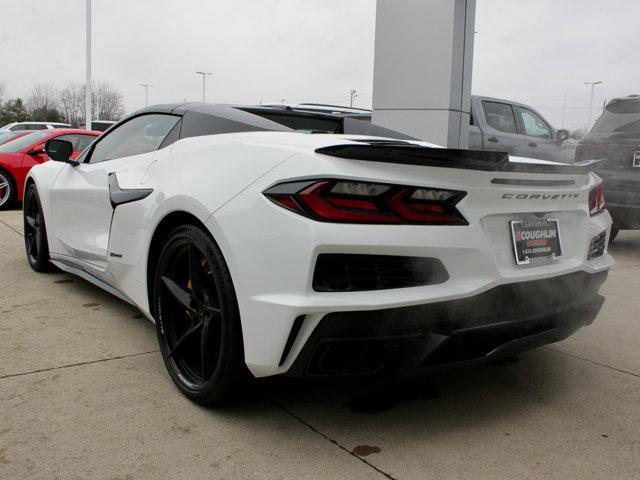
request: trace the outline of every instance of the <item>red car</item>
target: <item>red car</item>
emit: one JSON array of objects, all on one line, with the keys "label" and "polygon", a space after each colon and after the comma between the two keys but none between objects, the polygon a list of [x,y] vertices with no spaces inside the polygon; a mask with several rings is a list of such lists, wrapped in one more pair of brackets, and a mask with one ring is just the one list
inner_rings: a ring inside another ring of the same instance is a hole
[{"label": "red car", "polygon": [[54,130],[44,130],[34,131],[12,139],[0,145],[0,210],[8,208],[16,201],[22,201],[24,183],[26,175],[33,166],[50,160],[44,150],[45,142],[53,138],[58,138],[69,141],[73,144],[74,150],[71,158],[75,158],[102,132],[71,129],[58,129]]}]

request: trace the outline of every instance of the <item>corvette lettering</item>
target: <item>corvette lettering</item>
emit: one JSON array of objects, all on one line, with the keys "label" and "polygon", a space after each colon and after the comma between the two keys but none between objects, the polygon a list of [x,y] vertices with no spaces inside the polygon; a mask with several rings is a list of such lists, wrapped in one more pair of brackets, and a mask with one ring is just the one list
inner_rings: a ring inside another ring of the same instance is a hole
[{"label": "corvette lettering", "polygon": [[501,195],[501,199],[531,200],[561,200],[578,199],[580,195],[576,193],[562,194],[520,194],[509,193]]}]

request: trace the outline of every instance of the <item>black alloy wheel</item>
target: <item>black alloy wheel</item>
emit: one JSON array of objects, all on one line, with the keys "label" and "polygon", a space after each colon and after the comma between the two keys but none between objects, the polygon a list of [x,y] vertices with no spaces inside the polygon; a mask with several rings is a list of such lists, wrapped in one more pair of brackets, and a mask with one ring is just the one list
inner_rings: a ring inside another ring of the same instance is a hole
[{"label": "black alloy wheel", "polygon": [[160,348],[166,366],[175,384],[188,397],[199,404],[210,405],[224,402],[237,394],[246,376],[239,314],[234,288],[227,266],[217,245],[207,233],[194,225],[185,225],[173,230],[159,256],[154,283],[154,315]]},{"label": "black alloy wheel", "polygon": [[41,272],[49,271],[51,268],[49,261],[49,254],[46,229],[40,201],[35,184],[30,184],[25,195],[23,205],[24,229],[24,237],[26,253],[29,264],[34,271]]}]

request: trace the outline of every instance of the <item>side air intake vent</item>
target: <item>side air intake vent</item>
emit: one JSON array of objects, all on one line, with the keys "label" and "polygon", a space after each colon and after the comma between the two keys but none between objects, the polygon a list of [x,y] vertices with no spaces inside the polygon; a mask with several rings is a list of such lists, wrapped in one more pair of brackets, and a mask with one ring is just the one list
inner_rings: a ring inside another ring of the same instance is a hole
[{"label": "side air intake vent", "polygon": [[397,256],[346,254],[320,254],[317,259],[313,281],[313,290],[321,292],[339,292],[377,290],[440,284],[448,280],[448,273],[440,260],[433,258]]}]

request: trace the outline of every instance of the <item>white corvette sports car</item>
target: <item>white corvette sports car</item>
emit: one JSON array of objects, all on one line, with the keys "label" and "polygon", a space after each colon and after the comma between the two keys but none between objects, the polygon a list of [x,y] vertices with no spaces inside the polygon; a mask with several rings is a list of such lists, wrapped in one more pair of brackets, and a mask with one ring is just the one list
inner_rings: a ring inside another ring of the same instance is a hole
[{"label": "white corvette sports car", "polygon": [[53,160],[33,168],[26,179],[24,207],[25,246],[29,263],[38,272],[52,265],[80,276],[139,308],[156,326],[161,351],[169,373],[182,393],[203,405],[223,401],[237,392],[248,371],[256,377],[284,374],[313,377],[358,375],[401,376],[497,358],[565,338],[594,320],[603,302],[598,290],[613,262],[606,248],[612,220],[605,208],[600,179],[589,171],[594,164],[569,165],[510,157],[503,153],[443,149],[349,117],[286,108],[187,104],[148,107],[114,125],[73,162],[67,142],[52,139],[45,148]]}]

